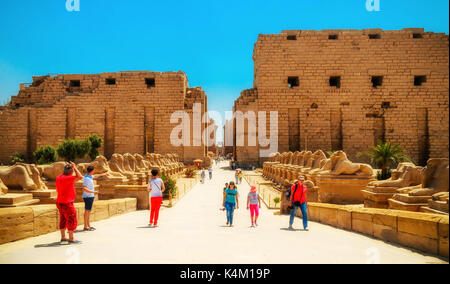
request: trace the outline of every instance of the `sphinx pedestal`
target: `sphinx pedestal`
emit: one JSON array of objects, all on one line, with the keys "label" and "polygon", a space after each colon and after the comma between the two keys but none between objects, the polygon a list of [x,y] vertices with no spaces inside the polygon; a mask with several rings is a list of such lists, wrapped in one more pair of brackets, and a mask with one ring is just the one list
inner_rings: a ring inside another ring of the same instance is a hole
[{"label": "sphinx pedestal", "polygon": [[397,187],[383,187],[367,186],[366,190],[362,190],[362,192],[364,199],[364,206],[367,208],[389,209],[389,205],[388,200],[398,193],[396,191]]},{"label": "sphinx pedestal", "polygon": [[37,199],[39,202],[39,204],[55,204],[56,202],[57,194],[56,190],[49,189],[49,190],[38,191],[18,190],[9,190],[8,192],[12,194],[31,194],[33,199]]},{"label": "sphinx pedestal", "polygon": [[388,200],[389,204],[389,208],[392,209],[408,211],[415,212],[420,212],[421,207],[425,207],[428,206],[428,201],[432,199],[432,196],[411,196],[408,194],[396,194],[392,198]]},{"label": "sphinx pedestal", "polygon": [[7,193],[7,194],[0,196],[0,208],[12,207],[27,206],[39,203],[39,199],[33,199],[33,195],[31,194],[19,193],[21,194],[11,193]]},{"label": "sphinx pedestal", "polygon": [[317,178],[318,188],[319,186],[318,196],[319,202],[323,203],[342,204],[364,204],[364,197],[361,191],[367,188],[368,183],[374,180],[372,176],[338,175],[319,175]]},{"label": "sphinx pedestal", "polygon": [[420,211],[426,213],[431,213],[438,214],[449,215],[449,200],[435,200],[433,199],[428,201],[428,206],[420,208]]}]

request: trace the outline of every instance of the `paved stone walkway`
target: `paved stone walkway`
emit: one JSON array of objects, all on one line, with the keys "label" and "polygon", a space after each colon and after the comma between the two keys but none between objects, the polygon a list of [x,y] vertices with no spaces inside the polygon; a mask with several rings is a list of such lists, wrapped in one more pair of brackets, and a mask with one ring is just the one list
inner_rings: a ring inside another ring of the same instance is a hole
[{"label": "paved stone walkway", "polygon": [[[172,208],[162,210],[160,216],[160,227],[156,229],[146,227],[149,216],[148,210],[135,212],[94,223],[98,231],[76,234],[76,238],[84,242],[79,245],[67,245],[59,246],[55,241],[59,240],[59,232],[28,239],[0,246],[0,264],[7,263],[180,263],[184,264],[197,263],[216,263],[243,264],[266,263],[438,263],[445,263],[441,259],[395,245],[390,244],[355,233],[337,229],[329,226],[311,222],[309,232],[297,231],[287,231],[288,216],[276,216],[269,210],[262,208],[259,228],[251,228],[249,214],[245,206],[249,185],[244,182],[239,186],[241,207],[235,213],[235,227],[231,228],[225,226],[226,218],[224,212],[220,210],[222,199],[222,190],[224,183],[232,180],[234,176],[233,172],[225,168],[226,164],[222,164],[214,170],[213,180],[197,186]],[[300,228],[301,220],[297,218],[293,227]]]}]

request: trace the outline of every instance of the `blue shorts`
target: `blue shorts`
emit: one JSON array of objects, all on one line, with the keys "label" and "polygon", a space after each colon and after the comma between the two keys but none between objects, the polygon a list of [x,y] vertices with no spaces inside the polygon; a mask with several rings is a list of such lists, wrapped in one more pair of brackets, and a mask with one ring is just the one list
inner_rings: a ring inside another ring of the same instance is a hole
[{"label": "blue shorts", "polygon": [[91,198],[83,198],[83,199],[85,203],[85,210],[90,211],[92,210],[92,208],[94,201],[95,198],[93,197],[89,197]]}]

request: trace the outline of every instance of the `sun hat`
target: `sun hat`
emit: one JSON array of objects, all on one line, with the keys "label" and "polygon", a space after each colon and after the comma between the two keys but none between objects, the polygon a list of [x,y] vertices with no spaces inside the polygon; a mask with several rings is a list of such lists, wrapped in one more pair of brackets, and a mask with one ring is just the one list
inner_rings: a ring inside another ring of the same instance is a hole
[{"label": "sun hat", "polygon": [[301,181],[305,181],[305,180],[304,176],[300,176],[297,178]]},{"label": "sun hat", "polygon": [[256,186],[252,185],[250,191],[253,193],[257,191]]}]

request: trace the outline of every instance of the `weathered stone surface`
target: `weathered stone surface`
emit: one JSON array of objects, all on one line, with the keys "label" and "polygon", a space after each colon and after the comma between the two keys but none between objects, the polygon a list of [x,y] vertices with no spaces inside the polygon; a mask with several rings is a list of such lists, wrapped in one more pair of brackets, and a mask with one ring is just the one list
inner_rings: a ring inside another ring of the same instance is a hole
[{"label": "weathered stone surface", "polygon": [[98,221],[106,219],[110,218],[109,217],[109,201],[104,201],[100,200],[95,202],[94,203],[93,207],[95,212],[93,221]]},{"label": "weathered stone surface", "polygon": [[136,211],[137,209],[137,199],[135,198],[127,198],[125,199],[126,205],[126,211],[129,212]]},{"label": "weathered stone surface", "polygon": [[[23,87],[0,112],[0,162],[9,162],[11,153],[19,152],[31,157],[33,152],[43,145],[56,146],[66,138],[83,138],[96,132],[105,142],[99,151],[109,159],[113,153],[139,153],[143,155],[147,153],[175,153],[183,162],[190,163],[196,158],[206,159],[206,145],[197,146],[175,147],[170,142],[171,127],[167,127],[170,123],[171,114],[177,111],[187,111],[191,122],[191,128],[194,124],[193,115],[195,102],[199,104],[200,116],[207,111],[207,96],[200,87],[190,88],[185,72],[158,72],[137,71],[127,72],[92,74],[69,74],[53,76],[40,76],[32,78],[34,82],[31,86]],[[201,132],[210,124],[202,123],[198,125]],[[107,79],[114,79],[113,85],[108,83]]]},{"label": "weathered stone surface", "polygon": [[33,223],[34,214],[32,209],[28,207],[24,207],[22,208],[5,208],[0,210],[0,244],[9,242],[34,236],[34,221]]},{"label": "weathered stone surface", "polygon": [[109,205],[109,217],[113,217],[112,216],[124,214],[126,211],[126,201],[123,199],[120,199],[116,200],[110,200]]},{"label": "weathered stone surface", "polygon": [[398,212],[398,231],[425,237],[433,239],[439,239],[438,224],[442,217],[438,215],[430,214],[413,214],[406,212]]},{"label": "weathered stone surface", "polygon": [[350,209],[346,210],[347,209],[339,209],[337,212],[337,227],[342,229],[349,230],[349,231],[352,230],[352,213]]},{"label": "weathered stone surface", "polygon": [[395,228],[388,226],[373,223],[373,236],[377,238],[382,240],[387,241],[394,243],[398,242],[397,232],[396,228]]},{"label": "weathered stone surface", "polygon": [[438,247],[440,242],[436,239],[428,238],[424,237],[399,231],[397,234],[397,242],[402,245],[431,253],[437,255],[439,254]]},{"label": "weathered stone surface", "polygon": [[58,214],[59,216],[58,210],[55,205],[38,205],[31,207],[33,211],[34,217],[34,236],[42,235],[48,233],[53,232],[59,229],[58,222]]},{"label": "weathered stone surface", "polygon": [[[427,156],[448,158],[449,125],[448,102],[449,58],[448,35],[422,31],[423,38],[414,40],[411,30],[405,29],[394,31],[375,31],[381,38],[374,40],[368,38],[369,30],[325,30],[321,31],[299,30],[283,31],[279,34],[260,34],[255,45],[253,54],[255,74],[252,89],[243,91],[234,104],[234,111],[278,111],[279,130],[278,149],[279,153],[304,149],[344,150],[355,162],[357,153],[365,151],[383,138],[387,141],[402,145],[410,157],[421,164],[426,163]],[[258,146],[252,147],[246,142],[245,146],[234,147],[234,155],[240,163],[261,165],[268,158],[260,158]],[[427,82],[419,86],[414,86],[415,76],[426,76]],[[372,80],[377,76],[383,76],[382,86],[374,86]],[[338,40],[328,40],[330,33],[338,35]],[[331,84],[332,79],[339,80],[340,84]],[[437,135],[428,139],[427,133]],[[270,125],[269,115],[265,124]],[[295,39],[288,41],[288,35]]]}]

